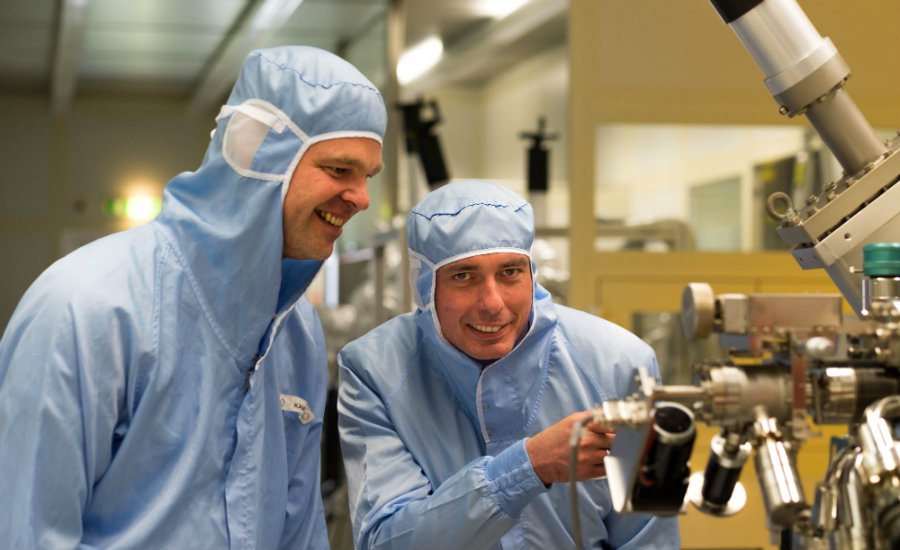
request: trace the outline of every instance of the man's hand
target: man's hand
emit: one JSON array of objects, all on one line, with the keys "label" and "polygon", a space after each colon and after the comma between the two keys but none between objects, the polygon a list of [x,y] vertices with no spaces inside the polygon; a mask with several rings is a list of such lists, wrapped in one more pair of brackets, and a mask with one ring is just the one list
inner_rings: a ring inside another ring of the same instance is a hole
[{"label": "man's hand", "polygon": [[586,421],[584,434],[578,442],[578,461],[576,469],[576,477],[578,481],[606,475],[603,461],[612,445],[615,430],[601,423],[590,420],[592,411],[583,411],[572,414],[540,432],[526,441],[526,449],[534,469],[541,481],[546,484],[556,482],[569,482],[569,467],[571,452],[570,441],[573,428],[577,421]]}]

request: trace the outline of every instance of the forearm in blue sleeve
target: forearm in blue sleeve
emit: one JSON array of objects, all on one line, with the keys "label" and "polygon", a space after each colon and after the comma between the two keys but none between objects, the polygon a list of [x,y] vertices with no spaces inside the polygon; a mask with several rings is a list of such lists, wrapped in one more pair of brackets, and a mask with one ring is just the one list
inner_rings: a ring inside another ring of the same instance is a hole
[{"label": "forearm in blue sleeve", "polygon": [[472,462],[446,481],[432,494],[416,500],[411,500],[389,517],[385,517],[364,539],[367,548],[486,548],[495,544],[515,523],[522,510],[534,496],[546,490],[532,468],[522,440],[518,442],[495,457],[483,457]]}]

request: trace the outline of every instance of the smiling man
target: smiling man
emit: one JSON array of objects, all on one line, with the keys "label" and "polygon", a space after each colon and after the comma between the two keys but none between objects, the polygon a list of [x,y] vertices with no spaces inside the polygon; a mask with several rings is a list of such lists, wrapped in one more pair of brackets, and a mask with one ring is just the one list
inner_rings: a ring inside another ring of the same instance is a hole
[{"label": "smiling man", "polygon": [[350,218],[369,204],[366,180],[379,171],[387,116],[381,94],[357,69],[335,55],[315,48],[289,46],[254,51],[246,59],[199,168],[175,176],[165,188],[162,209],[156,220],[84,246],[49,267],[24,295],[0,342],[0,494],[5,501],[0,519],[0,548],[329,548],[320,488],[320,446],[328,376],[326,347],[317,314],[304,294]]},{"label": "smiling man", "polygon": [[584,541],[574,541],[568,496],[570,439],[574,422],[584,419],[596,403],[625,397],[633,367],[644,366],[656,377],[659,369],[652,349],[629,332],[598,317],[555,304],[548,292],[535,281],[531,247],[535,236],[532,208],[523,198],[505,188],[476,180],[450,183],[428,194],[411,212],[406,226],[416,312],[400,315],[346,346],[340,353],[339,421],[356,548],[492,548],[515,549],[552,548],[679,548],[678,519],[614,513],[602,463],[615,436],[608,427],[590,421],[579,444],[578,495]]}]

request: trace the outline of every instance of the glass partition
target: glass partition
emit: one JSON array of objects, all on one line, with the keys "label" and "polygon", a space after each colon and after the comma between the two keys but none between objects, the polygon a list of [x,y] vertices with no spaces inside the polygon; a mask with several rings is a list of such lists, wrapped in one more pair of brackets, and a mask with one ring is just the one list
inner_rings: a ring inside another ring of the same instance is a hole
[{"label": "glass partition", "polygon": [[[636,249],[659,251],[679,249],[730,252],[786,249],[775,231],[776,225],[765,212],[765,200],[772,192],[781,191],[791,196],[795,204],[804,204],[807,197],[821,192],[824,185],[841,177],[841,167],[813,129],[800,126],[688,125],[661,124],[603,124],[595,128],[595,217],[599,225],[595,248],[602,251]],[[877,132],[884,138],[894,136],[894,129]],[[604,237],[614,230],[615,238]]]}]

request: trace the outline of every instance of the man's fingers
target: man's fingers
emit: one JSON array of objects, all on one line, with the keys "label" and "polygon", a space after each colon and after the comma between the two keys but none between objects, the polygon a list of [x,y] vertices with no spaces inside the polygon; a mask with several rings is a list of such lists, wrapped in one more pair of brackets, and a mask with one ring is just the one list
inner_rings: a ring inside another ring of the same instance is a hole
[{"label": "man's fingers", "polygon": [[604,460],[608,455],[608,451],[602,450],[591,457],[592,463],[582,465],[582,467],[589,469],[584,473],[590,478],[602,477],[606,475],[605,463]]},{"label": "man's fingers", "polygon": [[596,433],[614,433],[615,429],[600,422],[591,421],[587,423],[585,427],[589,431]]},{"label": "man's fingers", "polygon": [[611,448],[615,437],[615,433],[601,432],[595,432],[587,431],[582,437],[581,444],[587,448],[594,448],[607,449]]}]

